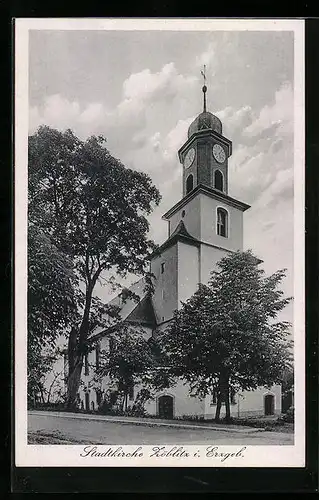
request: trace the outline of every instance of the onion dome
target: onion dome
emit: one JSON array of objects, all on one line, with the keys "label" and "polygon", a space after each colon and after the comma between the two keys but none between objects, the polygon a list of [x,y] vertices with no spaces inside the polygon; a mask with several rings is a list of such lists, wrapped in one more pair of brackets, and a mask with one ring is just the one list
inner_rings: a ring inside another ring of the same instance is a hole
[{"label": "onion dome", "polygon": [[222,134],[222,124],[219,118],[210,112],[204,111],[199,114],[196,118],[190,125],[188,131],[188,139],[195,133],[204,129],[211,129],[217,133]]},{"label": "onion dome", "polygon": [[207,111],[206,106],[206,94],[207,90],[206,81],[206,67],[204,64],[204,71],[200,71],[204,78],[204,86],[202,87],[203,95],[203,112],[199,114],[195,120],[190,124],[188,131],[188,139],[195,133],[202,130],[206,129],[210,129],[222,135],[222,124],[219,118],[213,114]]}]

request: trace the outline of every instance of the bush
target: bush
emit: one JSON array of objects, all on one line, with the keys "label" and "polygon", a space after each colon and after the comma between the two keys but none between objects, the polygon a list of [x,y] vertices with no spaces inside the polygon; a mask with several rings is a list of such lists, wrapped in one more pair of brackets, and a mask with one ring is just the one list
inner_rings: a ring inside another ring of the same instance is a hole
[{"label": "bush", "polygon": [[121,414],[117,412],[121,411],[117,408],[117,402],[119,394],[118,391],[107,391],[109,392],[105,393],[104,398],[102,402],[99,406],[98,409],[98,413],[104,414],[107,415],[112,415]]},{"label": "bush", "polygon": [[54,402],[50,403],[38,403],[32,406],[29,406],[29,409],[39,410],[54,411],[65,411],[65,404],[62,402]]},{"label": "bush", "polygon": [[294,423],[294,407],[292,406],[290,406],[285,414],[282,415],[281,420],[288,423]]},{"label": "bush", "polygon": [[183,415],[180,417],[176,417],[176,419],[184,420],[189,421],[202,421],[204,420],[204,416],[200,415],[189,415],[185,414],[187,415]]}]

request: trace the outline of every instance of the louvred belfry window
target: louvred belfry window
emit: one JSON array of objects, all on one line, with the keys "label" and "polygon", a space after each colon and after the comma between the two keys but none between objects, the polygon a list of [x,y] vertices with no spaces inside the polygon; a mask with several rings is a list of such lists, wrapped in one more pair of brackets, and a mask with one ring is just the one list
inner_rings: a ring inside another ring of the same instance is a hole
[{"label": "louvred belfry window", "polygon": [[194,179],[192,174],[191,174],[187,177],[186,184],[186,194],[190,193],[193,189]]},{"label": "louvred belfry window", "polygon": [[223,175],[220,170],[216,170],[214,174],[214,185],[215,189],[219,189],[217,190],[223,191]]}]

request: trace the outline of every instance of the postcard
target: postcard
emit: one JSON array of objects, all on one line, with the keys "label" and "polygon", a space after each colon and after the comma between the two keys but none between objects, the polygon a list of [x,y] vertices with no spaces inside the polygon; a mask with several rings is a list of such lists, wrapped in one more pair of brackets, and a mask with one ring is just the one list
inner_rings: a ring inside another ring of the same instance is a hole
[{"label": "postcard", "polygon": [[305,172],[304,75],[304,20],[186,19],[17,18],[15,26],[15,466],[42,467],[305,467],[305,318],[304,179]]}]

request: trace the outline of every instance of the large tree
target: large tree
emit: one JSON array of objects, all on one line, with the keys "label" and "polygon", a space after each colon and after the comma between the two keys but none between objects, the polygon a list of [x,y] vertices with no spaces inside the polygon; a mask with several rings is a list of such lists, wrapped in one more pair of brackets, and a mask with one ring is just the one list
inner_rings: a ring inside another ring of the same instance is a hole
[{"label": "large tree", "polygon": [[267,277],[259,266],[261,261],[249,251],[243,252],[239,251],[223,258],[218,262],[216,270],[212,271],[208,285],[200,285],[195,293],[175,314],[172,323],[158,338],[160,344],[167,355],[170,372],[190,383],[191,392],[203,397],[216,391],[217,395],[216,420],[220,418],[221,405],[225,402],[226,412],[226,420],[230,420],[230,391],[251,390],[261,386],[280,383],[283,371],[290,362],[290,356],[289,323],[277,320],[277,314],[288,304],[289,300],[278,287],[286,273],[283,269]]},{"label": "large tree", "polygon": [[76,318],[77,313],[76,306],[75,278],[72,261],[62,254],[47,235],[30,221],[28,233],[28,349],[27,356],[28,378],[28,402],[35,405],[37,394],[44,392],[43,383],[44,376],[51,368],[54,356],[52,354],[58,336],[64,333],[67,328]]},{"label": "large tree", "polygon": [[35,134],[29,137],[29,220],[49,238],[63,255],[72,260],[73,268],[77,281],[77,317],[68,326],[68,362],[69,366],[67,408],[74,408],[79,387],[84,355],[88,348],[88,338],[94,326],[107,326],[102,313],[106,311],[95,295],[96,285],[101,278],[113,285],[116,276],[124,277],[129,273],[144,275],[147,271],[146,259],[155,246],[147,237],[149,226],[146,217],[160,200],[159,192],[145,173],[135,171],[127,168],[106,149],[104,138],[94,136],[84,141],[76,137],[71,130],[61,132],[45,126],[39,128]]}]

